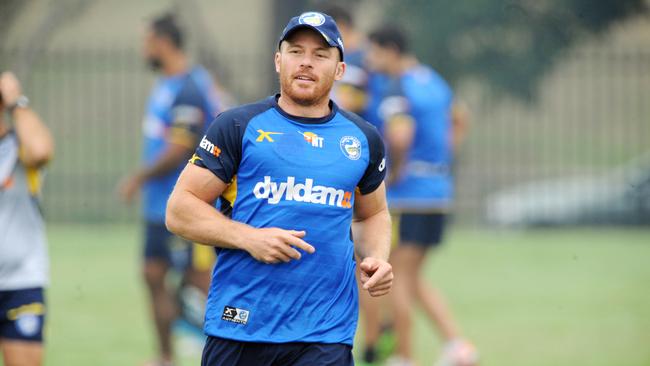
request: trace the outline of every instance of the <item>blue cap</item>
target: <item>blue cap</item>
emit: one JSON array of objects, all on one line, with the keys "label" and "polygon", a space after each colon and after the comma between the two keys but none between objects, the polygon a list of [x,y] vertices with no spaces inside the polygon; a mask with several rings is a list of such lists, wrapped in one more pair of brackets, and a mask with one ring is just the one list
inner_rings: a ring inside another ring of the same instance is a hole
[{"label": "blue cap", "polygon": [[284,29],[281,37],[278,46],[294,31],[300,28],[310,28],[316,30],[325,40],[331,47],[336,47],[340,50],[341,60],[343,60],[344,48],[342,39],[336,23],[333,18],[326,14],[318,12],[306,12],[292,18]]}]

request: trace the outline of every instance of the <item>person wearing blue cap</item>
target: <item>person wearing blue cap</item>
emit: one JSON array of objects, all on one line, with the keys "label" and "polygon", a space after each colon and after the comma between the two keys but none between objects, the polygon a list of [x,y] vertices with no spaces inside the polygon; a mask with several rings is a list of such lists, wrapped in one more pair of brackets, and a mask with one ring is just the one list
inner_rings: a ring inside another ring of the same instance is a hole
[{"label": "person wearing blue cap", "polygon": [[[352,348],[358,317],[358,290],[355,279],[356,255],[360,261],[362,290],[374,297],[389,293],[393,281],[392,266],[387,262],[390,245],[390,217],[387,207],[384,181],[386,164],[382,139],[374,127],[357,116],[339,108],[329,97],[334,81],[341,79],[345,71],[343,40],[331,16],[316,12],[308,12],[292,18],[282,33],[274,61],[280,81],[280,93],[258,102],[234,108],[217,116],[182,173],[168,201],[166,223],[169,230],[187,239],[215,247],[218,255],[206,307],[205,332],[208,336],[202,358],[203,366],[353,365]],[[218,198],[221,213],[212,205]],[[354,242],[351,229],[353,219],[355,223]]]}]

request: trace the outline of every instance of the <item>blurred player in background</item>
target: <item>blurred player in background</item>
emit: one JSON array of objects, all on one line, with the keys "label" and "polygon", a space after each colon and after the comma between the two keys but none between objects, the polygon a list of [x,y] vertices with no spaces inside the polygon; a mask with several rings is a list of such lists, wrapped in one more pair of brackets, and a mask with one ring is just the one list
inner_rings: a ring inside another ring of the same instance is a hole
[{"label": "blurred player in background", "polygon": [[[346,52],[346,70],[341,80],[336,81],[332,89],[332,99],[342,108],[364,117],[368,114],[367,108],[370,96],[368,88],[369,84],[369,79],[379,77],[379,75],[369,73],[364,64],[367,41],[365,34],[356,28],[352,14],[348,9],[337,5],[331,5],[324,8],[324,12],[332,16],[340,29]],[[376,361],[380,361],[384,356],[392,351],[391,347],[394,343],[389,340],[391,334],[381,331],[381,324],[380,303],[381,299],[371,297],[364,291],[360,291],[359,296],[360,308],[362,312],[363,340],[363,347],[361,364],[372,364]],[[360,234],[356,229],[356,224],[353,224],[354,239],[360,240]],[[357,273],[358,279],[361,273],[358,269]],[[377,346],[385,343],[386,347]]]},{"label": "blurred player in background", "polygon": [[[173,16],[166,15],[152,21],[147,30],[144,45],[144,55],[149,65],[153,70],[162,74],[154,86],[147,105],[144,126],[143,162],[140,168],[122,181],[119,188],[122,198],[129,203],[142,187],[145,224],[144,262],[143,274],[149,291],[159,346],[159,359],[151,364],[156,366],[171,365],[173,357],[171,332],[173,322],[179,313],[179,306],[174,293],[167,288],[166,279],[169,269],[173,268],[183,273],[183,284],[194,285],[181,287],[185,293],[198,288],[205,294],[209,285],[209,280],[214,254],[204,247],[196,246],[171,234],[165,227],[165,209],[167,200],[181,171],[210,122],[217,114],[219,106],[211,77],[203,67],[192,64],[183,49],[184,43],[183,35]],[[203,316],[202,312],[198,315],[199,327]]]},{"label": "blurred player in background", "polygon": [[44,288],[49,282],[49,269],[45,228],[39,204],[43,168],[53,155],[54,145],[51,134],[39,117],[28,105],[28,100],[22,93],[20,83],[12,73],[5,72],[0,75],[0,351],[6,366],[33,366],[42,364],[43,354],[43,332],[45,313]]},{"label": "blurred player in background", "polygon": [[[217,247],[219,258],[215,269],[207,306],[205,331],[209,335],[202,360],[203,366],[354,365],[351,350],[357,322],[357,292],[354,253],[361,261],[363,290],[377,297],[389,292],[392,282],[392,270],[387,261],[390,235],[390,219],[386,205],[384,185],[385,165],[383,144],[377,130],[357,116],[340,109],[329,99],[333,82],[340,79],[345,71],[343,42],[335,23],[328,15],[309,11],[291,19],[282,34],[275,57],[275,66],[280,78],[281,92],[262,101],[232,109],[218,116],[201,142],[194,157],[181,175],[168,204],[167,223],[171,230],[187,238]],[[220,196],[227,204],[231,219],[216,211],[211,203]],[[353,215],[363,239],[352,242],[350,230]]]},{"label": "blurred player in background", "polygon": [[338,105],[344,109],[355,113],[363,117],[367,99],[366,88],[368,80],[368,74],[363,65],[365,51],[366,39],[364,34],[356,29],[352,15],[348,10],[340,6],[333,5],[324,8],[323,12],[330,15],[335,21],[341,33],[342,38],[345,42],[346,60],[346,71],[342,79],[336,82],[332,89],[332,98]]},{"label": "blurred player in background", "polygon": [[369,67],[374,71],[388,75],[390,79],[377,111],[383,122],[383,131],[388,150],[387,196],[399,237],[399,244],[390,257],[395,270],[395,286],[392,298],[394,324],[397,337],[397,354],[388,361],[391,366],[406,366],[413,365],[411,334],[412,317],[415,299],[421,304],[427,315],[435,324],[446,343],[439,365],[469,366],[477,363],[477,355],[473,346],[462,338],[458,328],[438,291],[426,284],[421,272],[428,253],[441,243],[446,220],[452,204],[453,194],[453,183],[451,170],[453,142],[462,140],[462,136],[454,132],[454,125],[462,132],[467,122],[459,120],[461,114],[454,116],[452,91],[444,79],[429,67],[421,64],[408,52],[406,36],[398,29],[393,27],[383,27],[371,33],[367,57]]}]

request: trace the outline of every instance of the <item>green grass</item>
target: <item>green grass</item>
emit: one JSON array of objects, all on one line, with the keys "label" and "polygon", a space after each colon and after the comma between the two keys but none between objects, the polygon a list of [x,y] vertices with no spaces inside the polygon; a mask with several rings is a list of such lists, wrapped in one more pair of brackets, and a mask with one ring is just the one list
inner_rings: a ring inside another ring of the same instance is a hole
[{"label": "green grass", "polygon": [[[578,231],[539,231],[516,233],[457,230],[451,233],[447,245],[431,258],[426,275],[442,289],[463,329],[480,349],[484,366],[563,366],[587,365],[594,366],[650,366],[650,231],[585,229]],[[48,292],[49,316],[47,335],[47,365],[137,365],[152,357],[154,349],[151,326],[138,266],[140,260],[139,229],[132,227],[51,225],[49,231],[52,265],[52,284]],[[426,320],[419,314],[416,326],[416,353],[423,366],[432,364],[440,345]],[[182,365],[198,365],[198,357],[183,360]]]}]

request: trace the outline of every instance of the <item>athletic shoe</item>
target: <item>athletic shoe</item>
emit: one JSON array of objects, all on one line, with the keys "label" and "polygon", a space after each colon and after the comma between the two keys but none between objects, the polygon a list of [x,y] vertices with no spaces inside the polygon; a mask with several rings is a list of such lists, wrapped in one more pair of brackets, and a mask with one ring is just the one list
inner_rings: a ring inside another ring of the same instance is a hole
[{"label": "athletic shoe", "polygon": [[385,364],[385,366],[415,366],[415,363],[412,361],[397,355],[395,355],[388,358]]},{"label": "athletic shoe", "polygon": [[435,366],[477,366],[479,359],[478,353],[475,347],[468,341],[458,339],[448,342],[445,346],[441,357],[435,364]]}]

